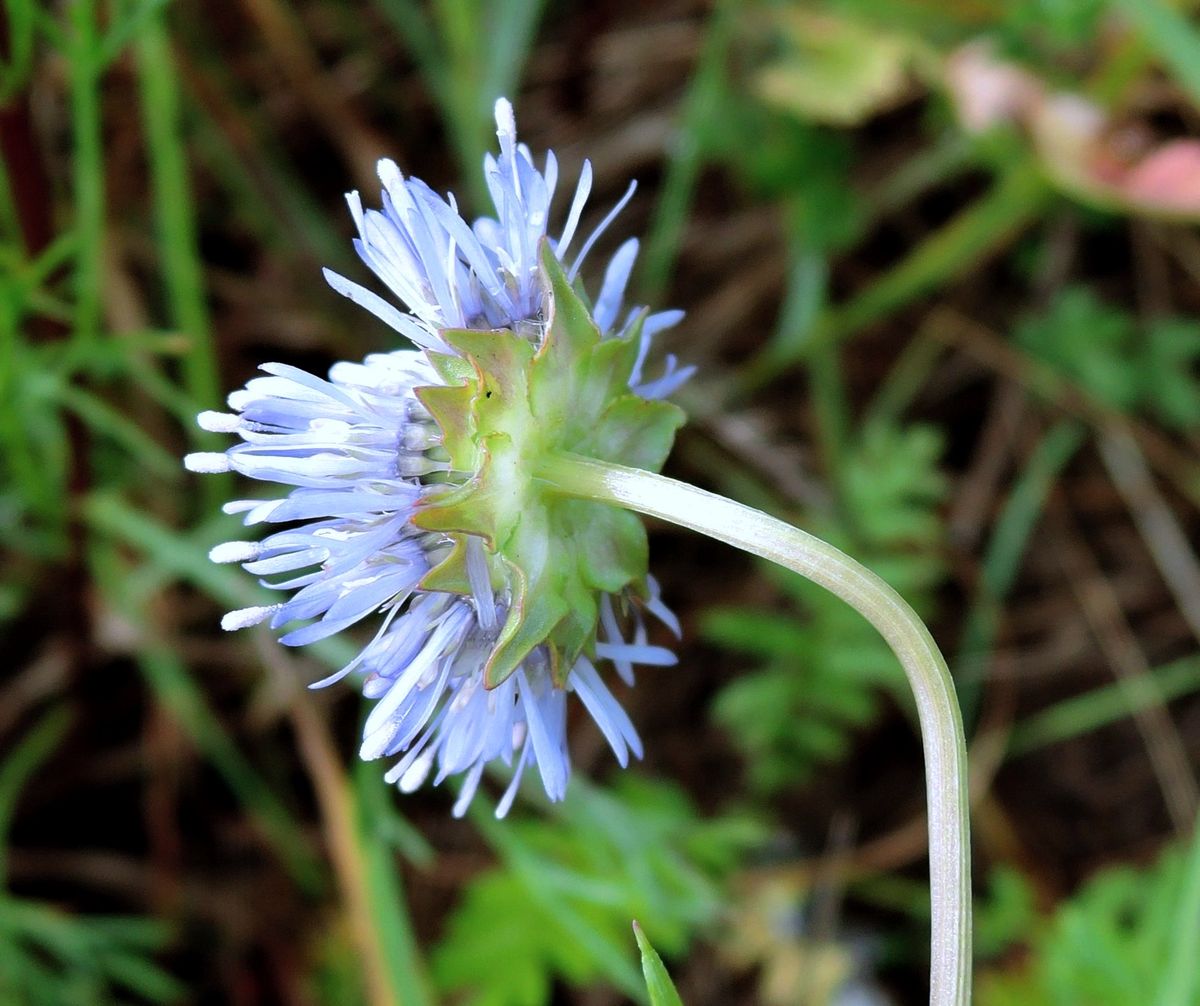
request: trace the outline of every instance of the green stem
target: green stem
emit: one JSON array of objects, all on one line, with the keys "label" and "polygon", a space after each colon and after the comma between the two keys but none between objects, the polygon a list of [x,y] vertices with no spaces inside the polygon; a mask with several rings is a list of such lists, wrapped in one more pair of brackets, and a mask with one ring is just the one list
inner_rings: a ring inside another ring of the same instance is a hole
[{"label": "green stem", "polygon": [[967,760],[960,714],[948,668],[932,637],[908,604],[883,580],[829,544],[764,513],[700,489],[657,474],[568,454],[555,456],[538,470],[540,478],[565,495],[621,506],[692,529],[783,566],[830,590],[866,617],[884,637],[903,665],[916,699],[926,763],[932,925],[930,1006],[965,1006],[971,999],[971,897]]}]

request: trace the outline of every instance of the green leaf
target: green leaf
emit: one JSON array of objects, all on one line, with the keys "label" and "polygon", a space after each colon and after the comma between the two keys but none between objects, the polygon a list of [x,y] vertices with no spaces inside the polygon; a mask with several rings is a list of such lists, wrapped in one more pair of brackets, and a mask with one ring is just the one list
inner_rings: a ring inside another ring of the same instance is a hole
[{"label": "green leaf", "polygon": [[1026,938],[1036,922],[1034,891],[1028,880],[1013,868],[1001,865],[992,870],[986,895],[977,900],[974,916],[973,946],[976,957],[980,959],[995,959]]},{"label": "green leaf", "polygon": [[550,989],[557,979],[581,986],[602,981],[617,987],[626,997],[640,999],[645,993],[628,938],[630,918],[641,919],[657,945],[672,953],[683,953],[693,935],[717,917],[725,900],[722,884],[746,851],[764,842],[763,830],[741,816],[702,819],[678,787],[624,773],[613,791],[604,791],[576,778],[565,802],[554,806],[546,817],[522,816],[498,823],[476,803],[471,815],[502,861],[471,881],[432,957],[433,977],[440,992],[460,996],[465,1003],[493,1006],[538,1006],[550,1000]]},{"label": "green leaf", "polygon": [[766,101],[805,119],[843,126],[857,125],[900,98],[906,86],[906,68],[916,49],[915,41],[905,36],[881,30],[881,26],[830,13],[793,8],[778,16],[787,50],[782,57],[759,73],[756,88]]},{"label": "green leaf", "polygon": [[1200,382],[1197,378],[1197,364],[1200,360],[1200,325],[1194,319],[1166,318],[1150,324],[1147,330],[1144,363],[1144,400],[1149,409],[1166,425],[1181,429],[1194,429],[1200,426]]},{"label": "green leaf", "polygon": [[1135,27],[1194,102],[1200,102],[1200,35],[1192,19],[1163,0],[1111,0],[1110,6],[1120,10]]},{"label": "green leaf", "polygon": [[1193,429],[1200,424],[1200,383],[1195,370],[1200,357],[1200,325],[1191,319],[1165,318],[1142,325],[1124,310],[1099,300],[1087,287],[1075,286],[1064,289],[1043,313],[1026,318],[1016,329],[1016,339],[1022,346],[1111,408],[1148,413],[1167,425],[1182,429]]},{"label": "green leaf", "polygon": [[634,920],[633,928],[641,956],[642,967],[651,1006],[682,1006],[682,1002],[668,973],[661,959],[645,936],[639,924]]},{"label": "green leaf", "polygon": [[[1122,866],[1100,872],[1050,916],[1025,922],[1026,954],[1005,959],[1016,963],[981,972],[977,1000],[981,1006],[1012,1006],[1047,1003],[1086,1003],[1090,1006],[1116,1006],[1153,1001],[1153,989],[1165,990],[1164,963],[1170,959],[1194,961],[1197,924],[1192,915],[1200,887],[1200,872],[1188,867],[1181,847],[1166,850],[1155,864],[1145,869]],[[1172,990],[1183,993],[1170,1001],[1178,1006],[1191,1006],[1198,1001],[1194,984],[1186,980]]]},{"label": "green leaf", "polygon": [[1087,288],[1076,286],[1064,289],[1043,314],[1028,318],[1018,326],[1015,335],[1020,344],[1080,384],[1096,397],[1111,407],[1125,409],[1132,407],[1141,396],[1140,367],[1135,364],[1137,332],[1133,321],[1127,314],[1102,302]]}]

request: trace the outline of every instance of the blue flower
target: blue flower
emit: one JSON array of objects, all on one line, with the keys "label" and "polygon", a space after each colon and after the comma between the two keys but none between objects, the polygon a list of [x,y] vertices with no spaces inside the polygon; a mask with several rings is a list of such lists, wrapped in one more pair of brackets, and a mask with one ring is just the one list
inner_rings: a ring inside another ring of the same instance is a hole
[{"label": "blue flower", "polygon": [[[247,527],[265,523],[280,528],[257,542],[228,542],[211,550],[213,562],[237,562],[272,588],[293,593],[281,603],[229,612],[221,622],[230,631],[267,621],[287,646],[311,643],[375,616],[378,630],[350,664],[312,687],[323,687],[354,672],[374,704],[365,723],[361,757],[399,757],[386,777],[407,792],[455,774],[465,776],[453,813],[465,814],[487,764],[497,759],[515,768],[497,808],[497,817],[508,812],[525,768],[535,763],[549,799],[563,799],[570,771],[566,734],[568,693],[578,696],[622,764],[643,752],[636,730],[595,665],[603,659],[631,686],[634,665],[672,665],[673,653],[648,643],[643,612],[680,631],[651,576],[641,597],[629,590],[598,596],[596,642],[571,664],[564,688],[555,685],[548,648],[535,646],[512,675],[486,690],[483,668],[504,624],[513,591],[497,579],[480,537],[465,536],[468,592],[423,589],[422,581],[455,547],[451,537],[419,528],[411,519],[424,500],[466,481],[442,448],[443,433],[415,391],[446,384],[427,353],[455,355],[442,334],[449,329],[507,329],[537,342],[543,334],[547,306],[537,264],[557,180],[556,158],[548,152],[542,172],[516,137],[512,108],[502,99],[495,107],[501,155],[485,159],[485,175],[497,216],[466,224],[451,197],[445,200],[419,180],[405,178],[390,159],[379,162],[383,209],[364,210],[357,192],[348,194],[361,258],[407,310],[326,269],[331,287],[367,309],[420,348],[368,356],[362,363],[336,363],[325,380],[277,362],[229,397],[230,413],[203,412],[198,421],[204,429],[235,434],[242,440],[223,453],[190,454],[184,462],[192,472],[234,472],[289,488],[281,498],[227,503],[225,512],[243,514]],[[631,238],[612,257],[591,314],[601,336],[639,339],[628,389],[647,399],[662,398],[685,381],[691,372],[669,357],[663,374],[648,380],[642,370],[654,335],[681,320],[681,311],[622,313],[626,288],[639,245]],[[592,178],[586,161],[562,230],[549,245],[572,281],[595,243],[633,193],[634,185],[572,255]]]}]

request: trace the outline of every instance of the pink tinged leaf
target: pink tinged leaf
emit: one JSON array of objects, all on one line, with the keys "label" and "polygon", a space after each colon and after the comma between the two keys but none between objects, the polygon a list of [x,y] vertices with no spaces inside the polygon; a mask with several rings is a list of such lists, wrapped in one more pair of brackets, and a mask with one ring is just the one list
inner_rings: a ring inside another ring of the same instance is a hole
[{"label": "pink tinged leaf", "polygon": [[1185,139],[1168,142],[1153,151],[1128,172],[1119,187],[1126,198],[1134,202],[1173,213],[1192,214],[1200,213],[1200,140]]}]

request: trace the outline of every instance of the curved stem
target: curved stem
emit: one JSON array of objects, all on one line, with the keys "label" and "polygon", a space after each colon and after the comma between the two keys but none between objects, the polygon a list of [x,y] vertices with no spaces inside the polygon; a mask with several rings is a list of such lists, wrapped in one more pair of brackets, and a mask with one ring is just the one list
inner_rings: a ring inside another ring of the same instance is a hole
[{"label": "curved stem", "polygon": [[538,475],[562,494],[621,506],[684,526],[769,560],[802,575],[839,596],[867,618],[883,636],[901,662],[916,699],[926,766],[932,927],[930,1006],[965,1006],[971,999],[971,897],[967,760],[960,713],[948,668],[931,635],[906,602],[883,580],[829,544],[764,513],[665,476],[573,455],[559,455],[542,466]]}]

